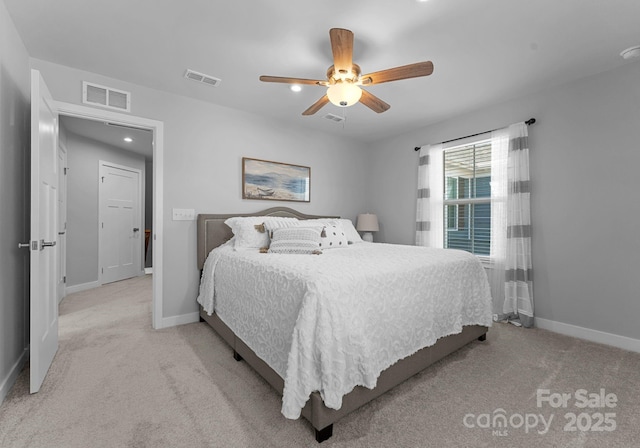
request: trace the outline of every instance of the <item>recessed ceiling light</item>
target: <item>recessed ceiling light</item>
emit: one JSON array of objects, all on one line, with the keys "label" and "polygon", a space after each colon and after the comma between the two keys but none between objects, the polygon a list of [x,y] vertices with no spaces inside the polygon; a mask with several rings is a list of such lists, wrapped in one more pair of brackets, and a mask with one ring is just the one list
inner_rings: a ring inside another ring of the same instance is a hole
[{"label": "recessed ceiling light", "polygon": [[299,92],[303,89],[302,88],[301,86],[297,84],[294,84],[290,86],[291,91],[295,92]]},{"label": "recessed ceiling light", "polygon": [[134,140],[130,137],[125,137],[124,140],[125,142],[130,143]]},{"label": "recessed ceiling light", "polygon": [[625,59],[631,59],[640,57],[640,46],[635,46],[626,49],[619,54]]}]

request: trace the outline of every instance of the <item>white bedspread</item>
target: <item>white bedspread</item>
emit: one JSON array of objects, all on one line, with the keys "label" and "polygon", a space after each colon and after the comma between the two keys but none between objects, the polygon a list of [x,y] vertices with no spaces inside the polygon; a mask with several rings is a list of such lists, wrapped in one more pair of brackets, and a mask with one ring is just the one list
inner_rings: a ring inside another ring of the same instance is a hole
[{"label": "white bedspread", "polygon": [[435,342],[443,336],[459,333],[464,325],[476,324],[490,326],[492,322],[491,297],[484,269],[476,257],[463,251],[375,243],[358,243],[343,249],[326,250],[322,255],[261,254],[256,251],[235,251],[228,245],[213,250],[206,260],[198,301],[209,314],[214,311],[253,351],[285,379],[282,412],[286,418],[297,419],[312,391],[319,391],[327,408],[341,408],[342,397],[358,385],[374,389],[379,374],[394,363]]}]

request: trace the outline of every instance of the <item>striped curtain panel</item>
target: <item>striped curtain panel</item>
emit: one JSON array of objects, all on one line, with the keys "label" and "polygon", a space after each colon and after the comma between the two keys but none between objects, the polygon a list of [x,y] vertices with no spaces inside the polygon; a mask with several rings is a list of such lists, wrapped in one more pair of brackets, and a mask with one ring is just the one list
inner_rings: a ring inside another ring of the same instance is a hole
[{"label": "striped curtain panel", "polygon": [[526,123],[518,123],[492,133],[492,157],[491,186],[492,190],[491,227],[492,234],[491,249],[492,270],[489,274],[494,300],[494,312],[500,320],[506,320],[525,327],[532,327],[534,318],[531,242],[530,191],[528,133]]},{"label": "striped curtain panel", "polygon": [[507,225],[506,246],[507,250],[505,270],[505,297],[504,310],[505,314],[517,315],[522,325],[526,327],[533,327],[533,289],[531,243],[530,188],[528,134],[526,123],[519,123],[509,127],[509,148],[507,168],[507,179],[509,186],[507,198]]},{"label": "striped curtain panel", "polygon": [[416,218],[416,245],[442,248],[444,235],[443,194],[444,183],[443,178],[443,167],[442,144],[422,146],[419,156]]}]

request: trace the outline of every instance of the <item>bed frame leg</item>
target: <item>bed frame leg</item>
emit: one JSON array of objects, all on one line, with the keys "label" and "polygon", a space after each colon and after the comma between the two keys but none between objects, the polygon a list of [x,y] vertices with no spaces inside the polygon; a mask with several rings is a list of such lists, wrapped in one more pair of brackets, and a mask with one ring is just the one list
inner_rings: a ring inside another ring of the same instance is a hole
[{"label": "bed frame leg", "polygon": [[333,424],[331,424],[321,430],[315,429],[315,434],[316,440],[319,444],[320,443],[332,437],[333,428]]},{"label": "bed frame leg", "polygon": [[478,340],[481,341],[486,341],[486,333],[478,337]]},{"label": "bed frame leg", "polygon": [[240,355],[234,349],[233,354],[233,358],[238,362],[243,360],[242,356]]}]

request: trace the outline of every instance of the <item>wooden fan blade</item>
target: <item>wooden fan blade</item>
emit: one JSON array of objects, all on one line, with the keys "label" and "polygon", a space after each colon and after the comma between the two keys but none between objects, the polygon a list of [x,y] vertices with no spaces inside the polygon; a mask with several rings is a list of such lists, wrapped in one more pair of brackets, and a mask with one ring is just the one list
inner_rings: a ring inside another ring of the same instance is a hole
[{"label": "wooden fan blade", "polygon": [[363,89],[362,90],[362,95],[359,101],[366,106],[378,113],[384,112],[390,108],[390,105],[383,101],[379,98],[374,95]]},{"label": "wooden fan blade", "polygon": [[301,114],[305,116],[306,116],[314,114],[330,101],[327,95],[326,94],[322,97],[306,110]]},{"label": "wooden fan blade", "polygon": [[384,70],[364,75],[361,78],[363,85],[370,85],[405,79],[430,75],[433,71],[433,63],[430,61],[426,61]]},{"label": "wooden fan blade", "polygon": [[330,31],[330,37],[334,63],[334,67],[336,72],[344,71],[348,72],[352,70],[352,63],[354,34],[349,30],[338,28],[332,28]]},{"label": "wooden fan blade", "polygon": [[296,78],[282,77],[263,75],[259,79],[264,82],[285,83],[290,84],[299,84],[320,85],[324,85],[328,82],[325,81],[308,79]]}]

